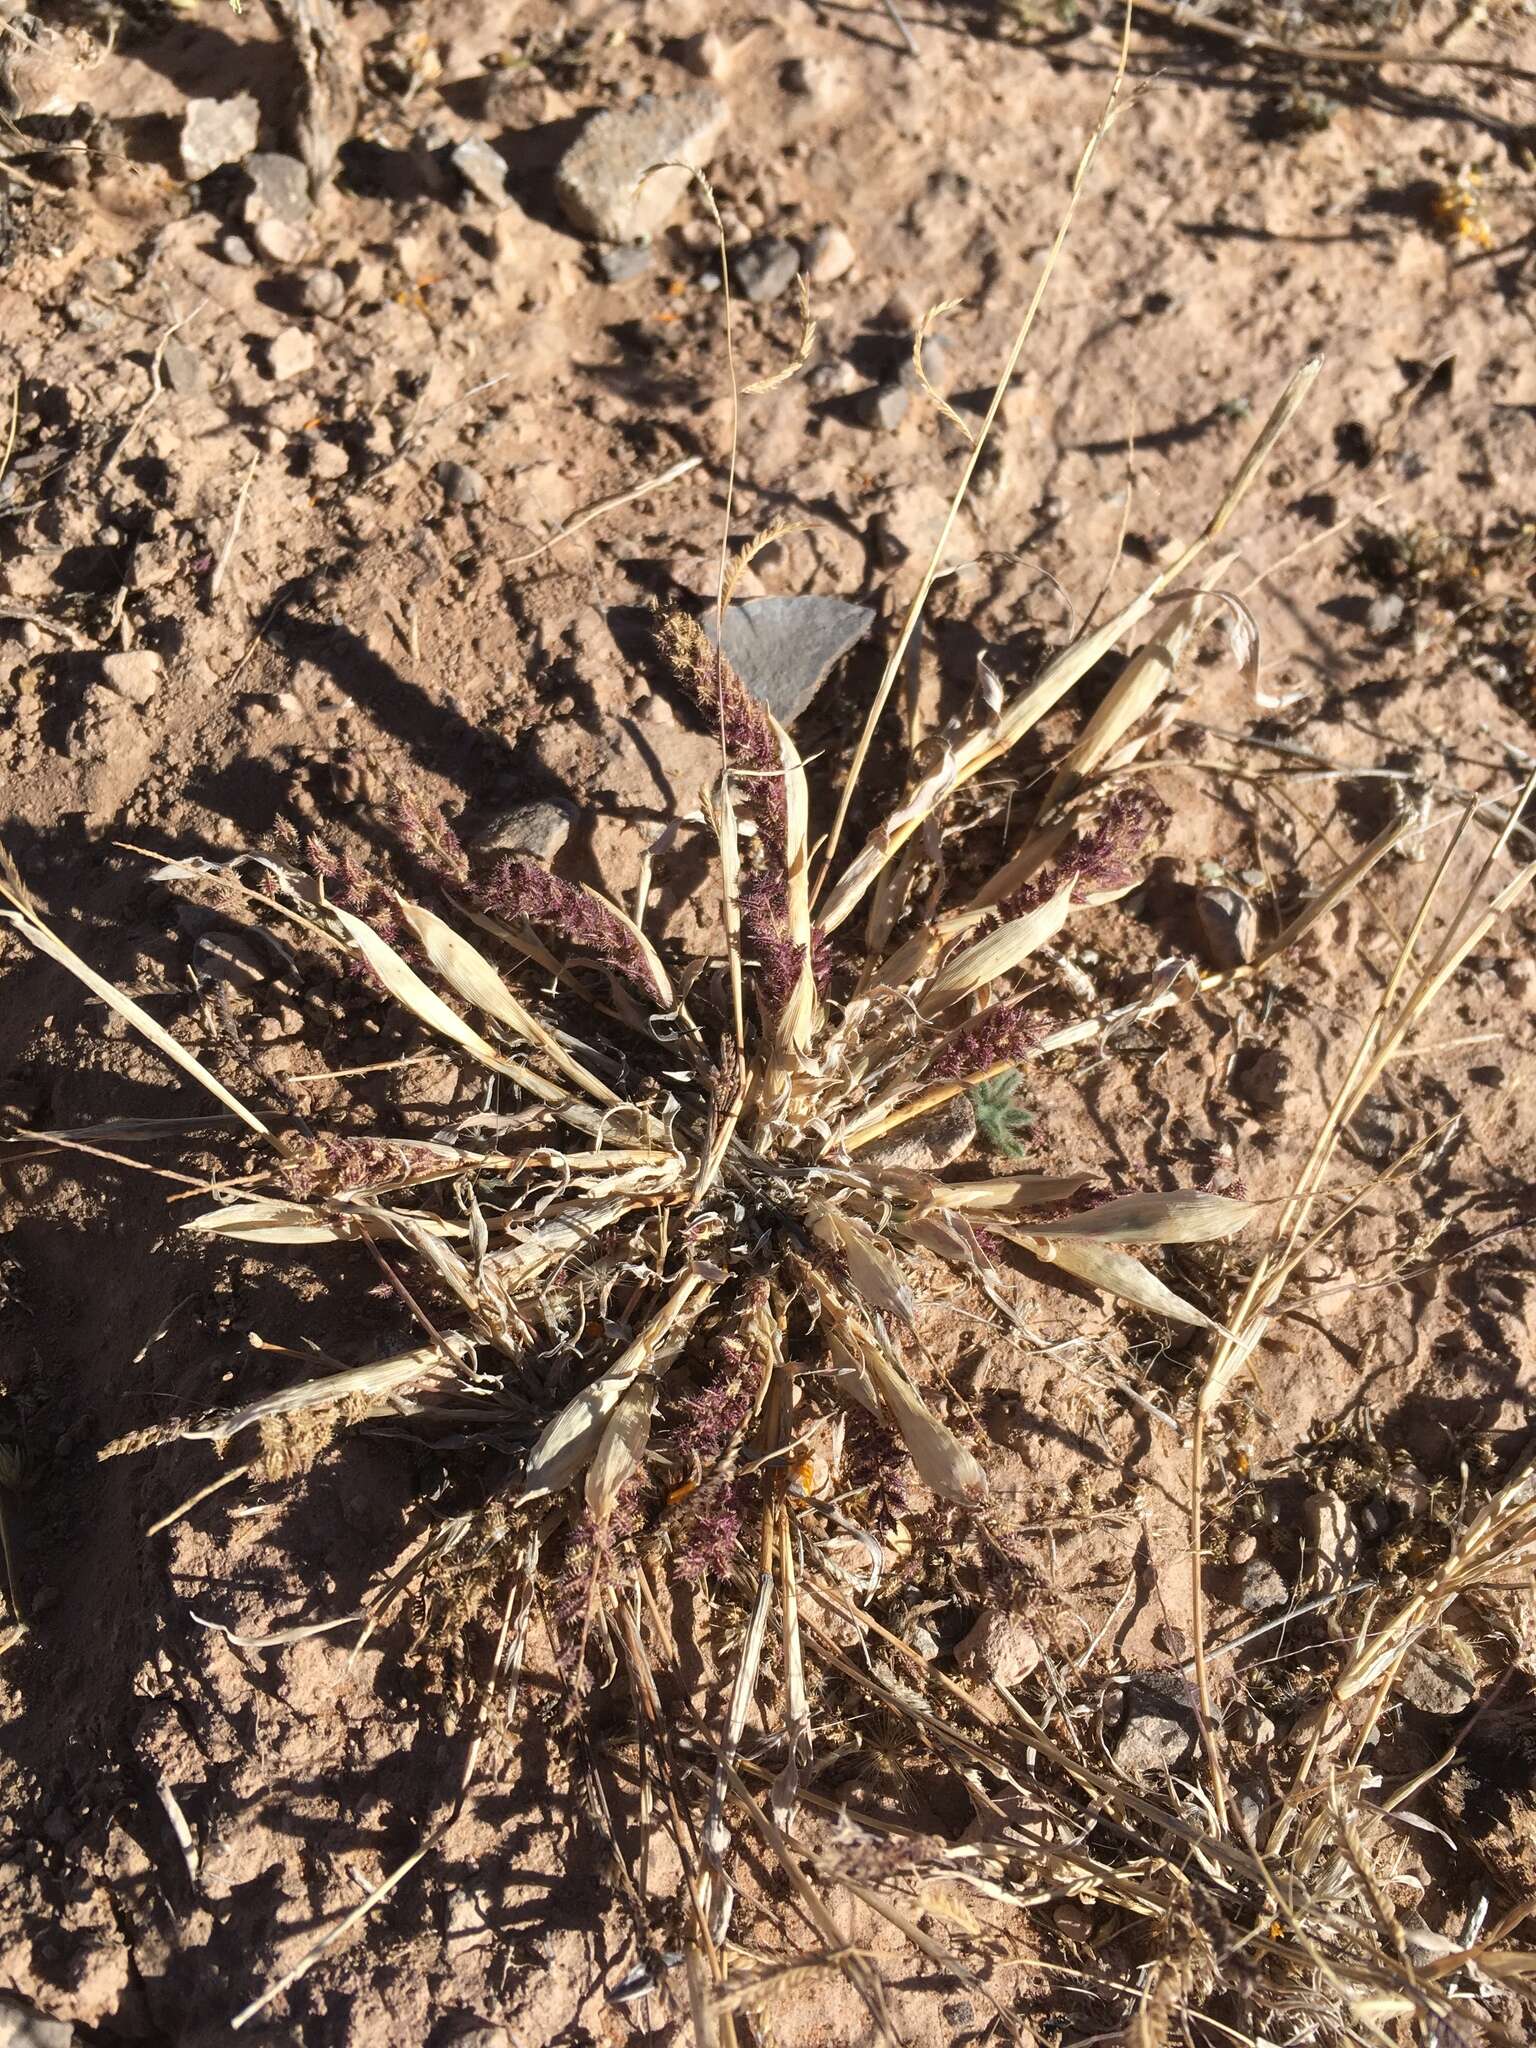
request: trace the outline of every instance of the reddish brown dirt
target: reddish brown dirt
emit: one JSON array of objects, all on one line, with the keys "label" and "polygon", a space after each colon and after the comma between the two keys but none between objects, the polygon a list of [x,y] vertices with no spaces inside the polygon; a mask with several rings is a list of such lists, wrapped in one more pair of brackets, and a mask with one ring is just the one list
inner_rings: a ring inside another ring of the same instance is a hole
[{"label": "reddish brown dirt", "polygon": [[[353,56],[432,46],[442,70],[411,97],[375,90],[314,223],[314,257],[353,281],[341,319],[294,313],[292,273],[229,265],[172,167],[185,97],[252,89],[280,146],[292,83],[264,13],[197,13],[103,43],[64,29],[16,67],[32,107],[96,111],[82,177],[48,162],[11,185],[0,365],[20,386],[16,457],[0,540],[0,832],[31,888],[89,961],[199,1043],[210,1019],[187,968],[200,929],[144,856],[261,847],[284,816],[377,858],[392,797],[420,790],[475,830],[512,799],[562,791],[581,807],[569,871],[626,884],[662,821],[696,804],[712,755],[633,652],[642,607],[711,585],[723,511],[729,414],[709,249],[681,211],[646,276],[609,287],[552,207],[548,167],[579,115],[640,92],[689,88],[684,39],[712,26],[732,122],[710,173],[726,215],[776,234],[844,227],[858,260],[817,298],[817,361],[893,366],[926,305],[961,296],[942,383],[969,418],[995,377],[1114,67],[1108,30],[997,39],[979,7],[910,7],[915,62],[878,6],[492,5],[350,10]],[[1191,896],[1212,862],[1297,894],[1376,831],[1404,783],[1332,776],[1259,782],[1298,756],[1508,800],[1530,766],[1524,557],[1495,545],[1533,515],[1528,89],[1476,72],[1352,74],[1321,132],[1276,136],[1286,81],[1200,44],[1147,37],[1001,422],[1001,465],[959,526],[922,655],[925,704],[959,705],[983,645],[1011,687],[1101,587],[1121,597],[1214,507],[1262,413],[1305,354],[1327,351],[1319,389],[1239,521],[1234,571],[1260,627],[1261,699],[1225,657],[1207,661],[1153,777],[1176,816],[1147,890],[1096,920],[1076,959],[1109,998],[1194,937]],[[252,1261],[177,1237],[171,1185],[23,1142],[0,1154],[0,1390],[31,1481],[8,1501],[32,1633],[0,1663],[5,1709],[0,1981],[92,2038],[199,2043],[421,1838],[450,1786],[455,1696],[391,1639],[349,1664],[343,1636],[257,1653],[225,1639],[353,1606],[431,1479],[388,1439],[350,1440],[298,1491],[228,1492],[152,1541],[142,1530],[211,1476],[197,1445],[98,1465],[103,1442],[282,1378],[254,1338],[352,1356],[377,1340],[370,1275]],[[1528,1427],[1533,1340],[1524,1225],[1536,1145],[1530,922],[1518,915],[1488,937],[1344,1156],[1361,1180],[1438,1126],[1413,1203],[1382,1196],[1308,1276],[1315,1286],[1220,1448],[1230,1490],[1363,1410],[1438,1470]],[[610,1998],[635,1953],[536,1647],[526,1713],[495,1782],[430,1862],[248,2039],[315,2044],[622,2041],[638,2018]],[[1041,1158],[1157,1183],[1233,1168],[1262,1199],[1289,1188],[1426,878],[1424,865],[1396,863],[1275,981],[1160,1024],[1042,1105]],[[994,1349],[956,1381],[994,1437],[993,1482],[1038,1580],[1038,1628],[1101,1672],[1181,1658],[1190,1621],[1182,1434],[1057,1364]],[[815,522],[755,564],[762,589],[868,595],[883,623],[803,725],[827,802],[963,456],[959,435],[920,400],[894,433],[872,432],[802,380],[745,403],[734,537],[781,515]],[[0,1107],[34,1130],[202,1109],[103,1007],[11,937],[0,937]],[[1343,520],[1473,543],[1481,610],[1420,582],[1387,632]],[[278,1073],[335,1060],[339,1034],[276,974],[236,1004]],[[895,2013],[909,2041],[979,2038],[956,1988],[902,1957]],[[473,133],[503,150],[516,204],[462,210],[433,150]],[[782,2044],[861,2041],[868,2021],[829,1977],[776,2016]],[[1432,232],[1426,196],[1467,163],[1482,167],[1491,247]],[[572,512],[696,452],[699,471],[526,561]],[[706,922],[697,841],[660,869],[660,927],[684,940]],[[1118,1344],[1122,1373],[1187,1416],[1188,1349]],[[775,367],[796,337],[791,302],[738,309],[744,368]],[[142,708],[100,691],[102,651],[155,649],[165,678]],[[172,321],[201,364],[205,390],[149,399],[154,350]],[[1291,1062],[1285,1105],[1257,1113],[1241,1092],[1245,1062],[1272,1050]],[[428,1123],[456,1083],[429,1064],[379,1098]],[[295,319],[319,344],[311,371],[274,383],[266,345]],[[1084,1304],[1038,1288],[1030,1308],[1045,1343],[1084,1334]],[[471,461],[490,487],[475,507],[447,507],[434,466]],[[1536,42],[1508,27],[1452,46],[1536,63]],[[1048,1980],[1001,1964],[995,1986],[1048,2016]],[[1511,1225],[1409,1286],[1360,1286]],[[156,1784],[184,1809],[199,1856],[188,1872]],[[345,474],[316,474],[315,443],[347,451]],[[1057,748],[1081,715],[1066,709],[1041,737]]]}]

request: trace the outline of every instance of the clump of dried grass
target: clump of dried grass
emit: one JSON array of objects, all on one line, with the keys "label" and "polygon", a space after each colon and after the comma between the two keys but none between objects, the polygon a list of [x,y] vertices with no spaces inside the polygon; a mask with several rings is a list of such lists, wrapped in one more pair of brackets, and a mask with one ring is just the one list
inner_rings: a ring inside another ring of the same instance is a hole
[{"label": "clump of dried grass", "polygon": [[[1189,1299],[1158,1268],[1165,1248],[1222,1242],[1256,1222],[1253,1206],[1207,1189],[1116,1190],[1090,1162],[1067,1177],[887,1163],[884,1144],[965,1095],[1004,1137],[1015,1084],[1119,1026],[1268,967],[1391,851],[1409,828],[1399,821],[1331,880],[1248,966],[1224,977],[1179,966],[1113,1015],[1080,1014],[1041,968],[1054,941],[1136,883],[1160,808],[1131,773],[1197,635],[1217,615],[1220,560],[1197,575],[1316,376],[1312,362],[1288,386],[1204,531],[1110,619],[1056,652],[1028,687],[931,736],[864,846],[840,859],[853,786],[938,567],[938,549],[913,598],[824,845],[812,844],[813,793],[796,745],[686,617],[660,621],[657,653],[719,738],[720,770],[708,804],[724,940],[708,958],[666,958],[632,909],[524,859],[478,874],[442,817],[414,808],[401,835],[439,890],[428,905],[312,847],[308,861],[179,862],[161,875],[218,876],[301,953],[350,968],[447,1050],[495,1103],[433,1134],[313,1130],[285,1104],[259,1110],[57,938],[12,867],[0,876],[6,922],[128,1020],[237,1118],[252,1144],[187,1230],[327,1262],[338,1245],[363,1245],[415,1326],[409,1347],[110,1447],[123,1452],[178,1436],[250,1453],[218,1481],[298,1482],[339,1431],[385,1415],[462,1454],[463,1487],[381,1571],[358,1616],[326,1617],[269,1643],[357,1620],[364,1640],[414,1599],[419,1637],[487,1629],[453,1812],[513,1708],[532,1615],[542,1608],[557,1641],[573,1712],[601,1669],[623,1674],[635,1718],[639,1861],[655,1826],[672,1834],[686,1878],[673,1925],[654,1926],[632,1884],[640,1994],[670,1996],[664,1952],[681,1947],[686,2002],[701,2043],[751,2039],[775,1990],[810,1967],[844,1972],[884,2040],[895,2035],[881,1978],[840,1915],[851,1900],[985,1997],[1010,2038],[1026,2036],[980,1980],[990,1914],[1036,1914],[1069,2008],[1129,2041],[1396,2040],[1405,2026],[1455,2027],[1458,1970],[1523,1983],[1523,1957],[1419,1956],[1404,1937],[1391,1891],[1401,1849],[1361,1758],[1405,1655],[1460,1602],[1524,1589],[1536,1551],[1536,1497],[1523,1474],[1466,1521],[1427,1584],[1356,1615],[1301,1748],[1256,1806],[1235,1795],[1219,1687],[1200,1634],[1194,1664],[1204,1769],[1152,1790],[1119,1768],[1051,1661],[1023,1687],[959,1685],[880,1620],[877,1595],[918,1514],[986,1516],[985,1448],[944,1393],[922,1339],[919,1311],[940,1273],[1018,1336],[1013,1252],[1210,1342],[1193,1443],[1193,1594],[1201,1611],[1206,1438],[1305,1255],[1349,1210],[1317,1218],[1337,1137],[1463,961],[1530,877],[1500,872],[1513,824],[1490,845],[1466,902],[1435,925],[1435,893],[1478,819],[1469,805],[1299,1185],[1235,1302]],[[1002,763],[1111,648],[1155,622],[989,876],[957,889],[951,857],[978,776]],[[966,1784],[979,1822],[960,1842],[816,1789],[821,1723],[831,1714],[874,1716],[892,1733],[892,1774],[937,1765]],[[800,1955],[746,1957],[731,1935],[742,1844],[777,1864],[813,1941]],[[678,1681],[672,1587],[702,1584],[733,1663],[722,1718],[707,1722]],[[236,2019],[261,2011],[417,1865],[453,1817]],[[1030,326],[1026,318],[955,497],[958,508]],[[588,1760],[590,1804],[612,1830],[613,1787]]]}]

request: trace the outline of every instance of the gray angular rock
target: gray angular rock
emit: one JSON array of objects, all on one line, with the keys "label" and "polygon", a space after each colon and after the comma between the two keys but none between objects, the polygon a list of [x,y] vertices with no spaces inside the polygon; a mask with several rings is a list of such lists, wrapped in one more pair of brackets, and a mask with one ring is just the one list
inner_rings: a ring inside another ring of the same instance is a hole
[{"label": "gray angular rock", "polygon": [[1178,1673],[1147,1673],[1130,1682],[1125,1688],[1122,1720],[1111,1749],[1115,1764],[1128,1775],[1136,1778],[1153,1777],[1191,1761],[1200,1735],[1195,1689]]},{"label": "gray angular rock", "polygon": [[706,87],[671,97],[644,95],[629,107],[609,109],[594,116],[563,155],[555,171],[555,191],[566,217],[577,230],[601,240],[627,242],[643,239],[665,223],[691,183],[687,170],[675,168],[660,171],[640,185],[642,174],[658,163],[686,164],[702,169],[728,121],[730,111],[718,94]]},{"label": "gray angular rock", "polygon": [[1465,1712],[1476,1696],[1478,1684],[1475,1658],[1463,1642],[1444,1628],[1429,1639],[1413,1647],[1401,1665],[1396,1682],[1397,1693],[1422,1712],[1447,1717]]},{"label": "gray angular rock", "polygon": [[647,244],[628,244],[624,245],[605,245],[596,253],[596,267],[603,280],[612,285],[628,282],[652,269],[654,260],[653,253]]},{"label": "gray angular rock", "polygon": [[799,253],[794,244],[781,237],[768,236],[755,239],[732,258],[732,272],[738,291],[751,303],[768,303],[778,298],[792,285],[800,267]]},{"label": "gray angular rock", "polygon": [[976,1116],[968,1096],[962,1094],[929,1115],[915,1119],[861,1150],[861,1166],[880,1171],[905,1171],[936,1174],[961,1157],[976,1139]]},{"label": "gray angular rock", "polygon": [[14,1995],[0,1993],[0,2048],[72,2048],[76,2038],[69,2023],[47,2018],[28,2002]]},{"label": "gray angular rock", "polygon": [[161,358],[162,375],[167,386],[179,396],[188,397],[202,395],[206,389],[206,378],[202,362],[196,351],[173,336],[165,342]]},{"label": "gray angular rock", "polygon": [[[751,691],[769,708],[782,725],[790,726],[812,699],[834,664],[866,635],[876,617],[872,608],[834,597],[809,595],[763,597],[732,605],[725,614],[723,652]],[[699,621],[707,637],[714,642],[716,619],[710,612]]]},{"label": "gray angular rock", "polygon": [[507,163],[490,143],[479,137],[472,137],[457,145],[450,154],[450,162],[462,181],[476,197],[495,207],[504,207],[511,202],[506,182]]},{"label": "gray angular rock", "polygon": [[258,152],[247,157],[244,168],[251,187],[244,206],[244,220],[252,225],[264,220],[275,219],[298,223],[307,219],[313,208],[308,173],[300,159],[282,153]]},{"label": "gray angular rock", "polygon": [[857,406],[858,417],[863,424],[881,431],[892,432],[901,425],[910,407],[911,393],[907,386],[897,380],[883,385],[869,388],[860,394]]},{"label": "gray angular rock", "polygon": [[571,830],[572,814],[570,806],[550,799],[521,803],[496,813],[476,836],[476,845],[483,850],[526,854],[538,859],[551,860],[565,844]]},{"label": "gray angular rock", "polygon": [[447,502],[461,508],[480,504],[487,495],[488,485],[483,475],[472,466],[444,460],[437,465],[434,474]]},{"label": "gray angular rock", "polygon": [[1206,958],[1213,967],[1223,970],[1234,969],[1252,959],[1257,943],[1258,920],[1256,910],[1248,897],[1238,890],[1228,887],[1206,887],[1197,892],[1195,906]]},{"label": "gray angular rock", "polygon": [[1270,1560],[1262,1556],[1253,1558],[1236,1573],[1233,1588],[1233,1602],[1247,1612],[1260,1615],[1270,1614],[1286,1606],[1290,1597],[1289,1589],[1282,1575]]},{"label": "gray angular rock", "polygon": [[259,113],[257,100],[249,94],[241,94],[229,99],[197,98],[188,101],[180,136],[180,152],[183,174],[190,181],[198,180],[224,165],[242,162],[256,149]]}]

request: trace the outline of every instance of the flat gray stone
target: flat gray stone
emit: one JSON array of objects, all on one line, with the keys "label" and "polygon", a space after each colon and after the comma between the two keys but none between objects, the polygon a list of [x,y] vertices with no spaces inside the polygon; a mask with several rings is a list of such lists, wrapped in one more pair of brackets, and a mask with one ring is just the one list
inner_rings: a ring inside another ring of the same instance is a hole
[{"label": "flat gray stone", "polygon": [[941,1172],[968,1151],[976,1136],[976,1116],[968,1096],[962,1093],[929,1115],[915,1119],[860,1150],[860,1165],[879,1171],[908,1171],[931,1175]]},{"label": "flat gray stone", "polygon": [[800,267],[799,251],[794,244],[781,237],[768,236],[752,241],[732,259],[732,271],[738,290],[751,303],[767,303],[779,298],[793,283]]},{"label": "flat gray stone", "polygon": [[244,220],[250,225],[273,219],[296,223],[305,221],[313,209],[308,173],[299,159],[281,153],[257,152],[246,159],[244,168],[252,186],[244,207]]},{"label": "flat gray stone", "polygon": [[47,2018],[26,2001],[11,1994],[0,1994],[0,2048],[72,2048],[75,2038],[72,2026],[65,2022]]},{"label": "flat gray stone", "polygon": [[543,860],[552,860],[569,838],[573,813],[569,805],[549,800],[538,800],[518,804],[495,814],[477,836],[476,843],[480,849],[524,854]]},{"label": "flat gray stone", "polygon": [[[834,665],[867,634],[876,616],[872,608],[829,596],[804,595],[755,598],[731,606],[725,614],[723,651],[745,684],[785,727],[790,726],[810,702]],[[699,623],[713,644],[715,637],[716,615],[707,612]]]},{"label": "flat gray stone", "polygon": [[495,148],[482,138],[472,137],[458,144],[451,152],[450,160],[454,169],[472,193],[478,198],[498,208],[508,205],[510,198],[506,183],[507,164]]},{"label": "flat gray stone", "polygon": [[730,115],[720,95],[705,87],[671,97],[645,95],[629,107],[608,109],[592,118],[562,157],[555,171],[555,192],[568,219],[576,230],[605,241],[630,242],[644,239],[665,223],[692,183],[687,169],[662,169],[639,185],[644,172],[661,163],[704,166]]},{"label": "flat gray stone", "polygon": [[180,153],[184,177],[195,182],[223,165],[242,162],[255,148],[258,136],[259,105],[254,97],[247,93],[229,99],[195,98],[188,101],[180,135]]}]

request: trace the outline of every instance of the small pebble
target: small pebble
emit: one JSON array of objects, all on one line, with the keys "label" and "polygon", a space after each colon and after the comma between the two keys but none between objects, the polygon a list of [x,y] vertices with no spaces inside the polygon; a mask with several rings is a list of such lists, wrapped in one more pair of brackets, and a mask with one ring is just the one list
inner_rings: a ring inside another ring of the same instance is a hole
[{"label": "small pebble", "polygon": [[160,657],[153,652],[141,650],[117,653],[105,656],[102,663],[102,676],[107,690],[136,705],[145,705],[156,695],[163,674]]},{"label": "small pebble", "polygon": [[1275,1565],[1266,1558],[1254,1557],[1238,1571],[1234,1592],[1235,1604],[1250,1613],[1266,1615],[1285,1607],[1289,1599],[1289,1589]]},{"label": "small pebble", "polygon": [[828,225],[818,230],[810,242],[807,253],[807,274],[811,284],[824,286],[837,282],[847,274],[856,261],[856,251],[850,238],[840,226]]},{"label": "small pebble", "polygon": [[297,158],[280,153],[258,152],[245,159],[244,170],[251,187],[244,205],[244,219],[249,226],[273,218],[296,222],[304,221],[313,210],[308,174],[303,163]]},{"label": "small pebble", "polygon": [[255,260],[253,251],[247,241],[239,235],[231,232],[219,237],[218,251],[223,260],[237,267],[251,267]]},{"label": "small pebble", "polygon": [[844,359],[840,358],[817,365],[807,376],[807,389],[814,400],[825,401],[850,396],[860,388],[860,378],[853,365]]},{"label": "small pebble", "polygon": [[978,1679],[991,1680],[1011,1689],[1033,1672],[1042,1661],[1043,1651],[1037,1638],[1020,1617],[1000,1608],[985,1606],[971,1629],[955,1648],[955,1660],[961,1670]]},{"label": "small pebble", "polygon": [[284,382],[312,371],[317,358],[317,349],[314,337],[304,329],[290,325],[281,330],[269,343],[267,353],[269,370],[275,381]]},{"label": "small pebble", "polygon": [[303,260],[310,247],[310,232],[303,223],[275,217],[258,221],[252,231],[252,238],[260,254],[269,261],[280,266],[291,266]]},{"label": "small pebble", "polygon": [[894,382],[879,386],[870,387],[860,395],[857,408],[859,420],[870,428],[886,432],[895,431],[902,424],[910,407],[911,393],[902,383]]},{"label": "small pebble", "polygon": [[201,360],[195,350],[173,336],[165,342],[161,358],[162,373],[166,385],[179,396],[189,397],[201,395],[206,390],[206,380]]},{"label": "small pebble", "polygon": [[1536,963],[1523,956],[1513,956],[1503,962],[1503,975],[1506,989],[1511,996],[1520,1002],[1531,1002],[1536,996]]},{"label": "small pebble", "polygon": [[109,293],[126,289],[133,281],[133,272],[129,266],[112,257],[100,257],[86,263],[81,270],[82,279],[92,290]]},{"label": "small pebble", "polygon": [[783,237],[761,237],[750,243],[733,258],[732,269],[734,281],[741,294],[751,303],[770,303],[791,287],[800,266],[799,252],[794,244]]},{"label": "small pebble", "polygon": [[474,137],[463,141],[451,151],[450,160],[454,169],[474,196],[496,207],[506,207],[511,199],[506,185],[507,163],[493,146],[482,138]]},{"label": "small pebble", "polygon": [[345,286],[335,270],[320,268],[312,271],[304,278],[300,290],[300,302],[304,311],[315,315],[326,316],[339,312],[345,299]]},{"label": "small pebble", "polygon": [[1227,1546],[1227,1559],[1233,1566],[1241,1566],[1251,1561],[1257,1553],[1257,1539],[1251,1531],[1244,1531],[1233,1535],[1229,1540]]},{"label": "small pebble", "polygon": [[1226,972],[1252,960],[1257,944],[1258,918],[1251,899],[1231,887],[1206,887],[1196,892],[1195,907],[1206,958],[1213,967]]},{"label": "small pebble", "polygon": [[601,245],[596,252],[596,267],[603,281],[611,285],[626,283],[652,270],[654,259],[652,248],[644,244]]},{"label": "small pebble", "polygon": [[482,474],[472,466],[444,460],[437,465],[434,474],[447,502],[455,506],[466,507],[480,504],[487,495],[488,485]]},{"label": "small pebble", "polygon": [[180,137],[180,152],[183,174],[188,181],[197,181],[219,167],[241,161],[254,150],[258,136],[259,108],[254,96],[246,93],[227,99],[194,98],[187,101]]}]

